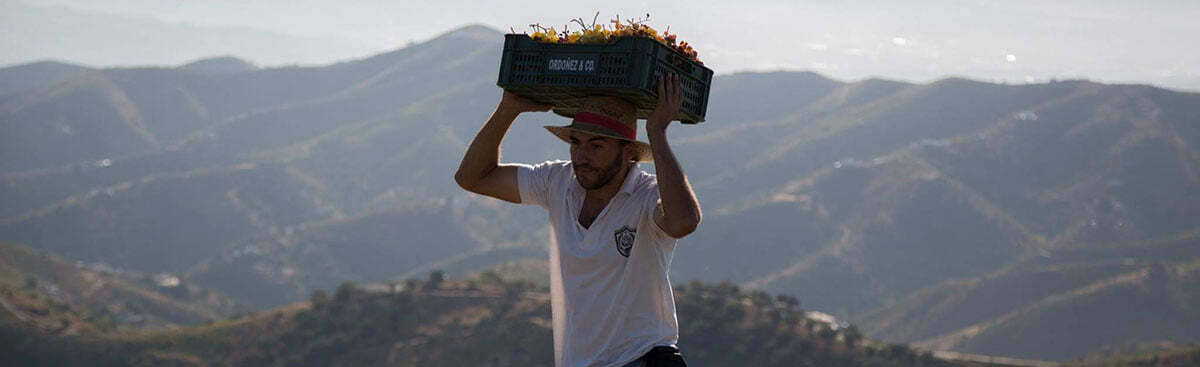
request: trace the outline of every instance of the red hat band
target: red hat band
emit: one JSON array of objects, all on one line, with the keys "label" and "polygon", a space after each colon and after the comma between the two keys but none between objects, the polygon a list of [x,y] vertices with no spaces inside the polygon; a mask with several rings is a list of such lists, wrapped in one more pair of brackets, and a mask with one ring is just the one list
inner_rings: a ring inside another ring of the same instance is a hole
[{"label": "red hat band", "polygon": [[622,136],[631,140],[636,140],[636,130],[609,117],[595,113],[579,111],[575,114],[573,122],[580,123],[585,123],[600,126],[616,132]]}]

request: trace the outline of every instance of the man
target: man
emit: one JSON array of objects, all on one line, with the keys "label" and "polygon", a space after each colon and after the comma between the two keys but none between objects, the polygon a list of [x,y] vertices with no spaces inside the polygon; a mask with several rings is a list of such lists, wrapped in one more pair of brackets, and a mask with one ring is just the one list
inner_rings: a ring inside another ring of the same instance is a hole
[{"label": "man", "polygon": [[[616,97],[591,97],[568,126],[546,126],[554,135],[569,143],[571,160],[545,162],[535,166],[499,163],[500,144],[519,113],[550,110],[553,106],[538,104],[505,91],[498,108],[477,134],[466,153],[454,179],[466,190],[511,202],[538,205],[548,210],[553,231],[550,253],[551,293],[556,366],[563,367],[679,366],[685,365],[675,346],[679,335],[672,292],[667,273],[677,239],[692,233],[701,220],[700,205],[667,142],[665,131],[681,107],[682,93],[677,75],[658,78],[658,104],[645,123],[649,144],[637,140],[636,107]],[[656,177],[636,168],[638,162],[655,161]]]}]

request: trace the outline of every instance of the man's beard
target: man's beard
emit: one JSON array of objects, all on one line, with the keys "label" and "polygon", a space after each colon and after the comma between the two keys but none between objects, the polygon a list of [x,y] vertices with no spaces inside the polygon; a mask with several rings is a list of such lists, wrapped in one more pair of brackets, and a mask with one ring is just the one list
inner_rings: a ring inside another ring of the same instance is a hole
[{"label": "man's beard", "polygon": [[[575,170],[576,178],[581,186],[588,190],[595,190],[605,186],[619,174],[623,157],[621,154],[617,154],[612,162],[607,167],[599,168],[592,166],[585,166],[577,165],[573,166]],[[595,180],[587,180],[580,173],[581,167],[589,168],[589,173],[596,174]]]}]

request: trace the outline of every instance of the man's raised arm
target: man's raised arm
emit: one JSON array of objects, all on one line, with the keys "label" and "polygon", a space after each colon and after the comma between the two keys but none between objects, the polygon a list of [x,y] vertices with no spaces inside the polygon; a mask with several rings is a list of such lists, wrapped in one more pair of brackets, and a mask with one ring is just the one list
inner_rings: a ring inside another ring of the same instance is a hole
[{"label": "man's raised arm", "polygon": [[498,107],[476,135],[465,154],[455,175],[455,181],[463,188],[469,191],[515,203],[520,203],[520,194],[517,179],[517,170],[515,166],[500,164],[500,145],[512,124],[521,112],[542,112],[550,110],[553,106],[537,103],[505,91]]},{"label": "man's raised arm", "polygon": [[682,102],[682,91],[677,75],[671,74],[665,78],[660,77],[658,84],[659,104],[647,120],[646,129],[654,160],[660,198],[660,205],[655,209],[654,222],[669,235],[675,238],[681,238],[693,232],[701,221],[702,214],[698,201],[687,179],[667,142],[666,129],[680,109]]}]

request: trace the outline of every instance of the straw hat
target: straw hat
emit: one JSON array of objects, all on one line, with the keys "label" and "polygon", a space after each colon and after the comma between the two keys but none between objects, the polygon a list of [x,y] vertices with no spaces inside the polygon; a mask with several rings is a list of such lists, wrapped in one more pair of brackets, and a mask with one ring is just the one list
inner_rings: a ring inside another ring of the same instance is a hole
[{"label": "straw hat", "polygon": [[576,131],[630,142],[634,144],[636,152],[636,160],[640,162],[649,162],[653,161],[650,144],[637,140],[637,111],[636,106],[618,97],[604,96],[591,96],[586,99],[581,106],[573,115],[573,120],[571,124],[566,126],[545,126],[552,134],[565,142],[570,142],[569,135],[571,131]]}]

